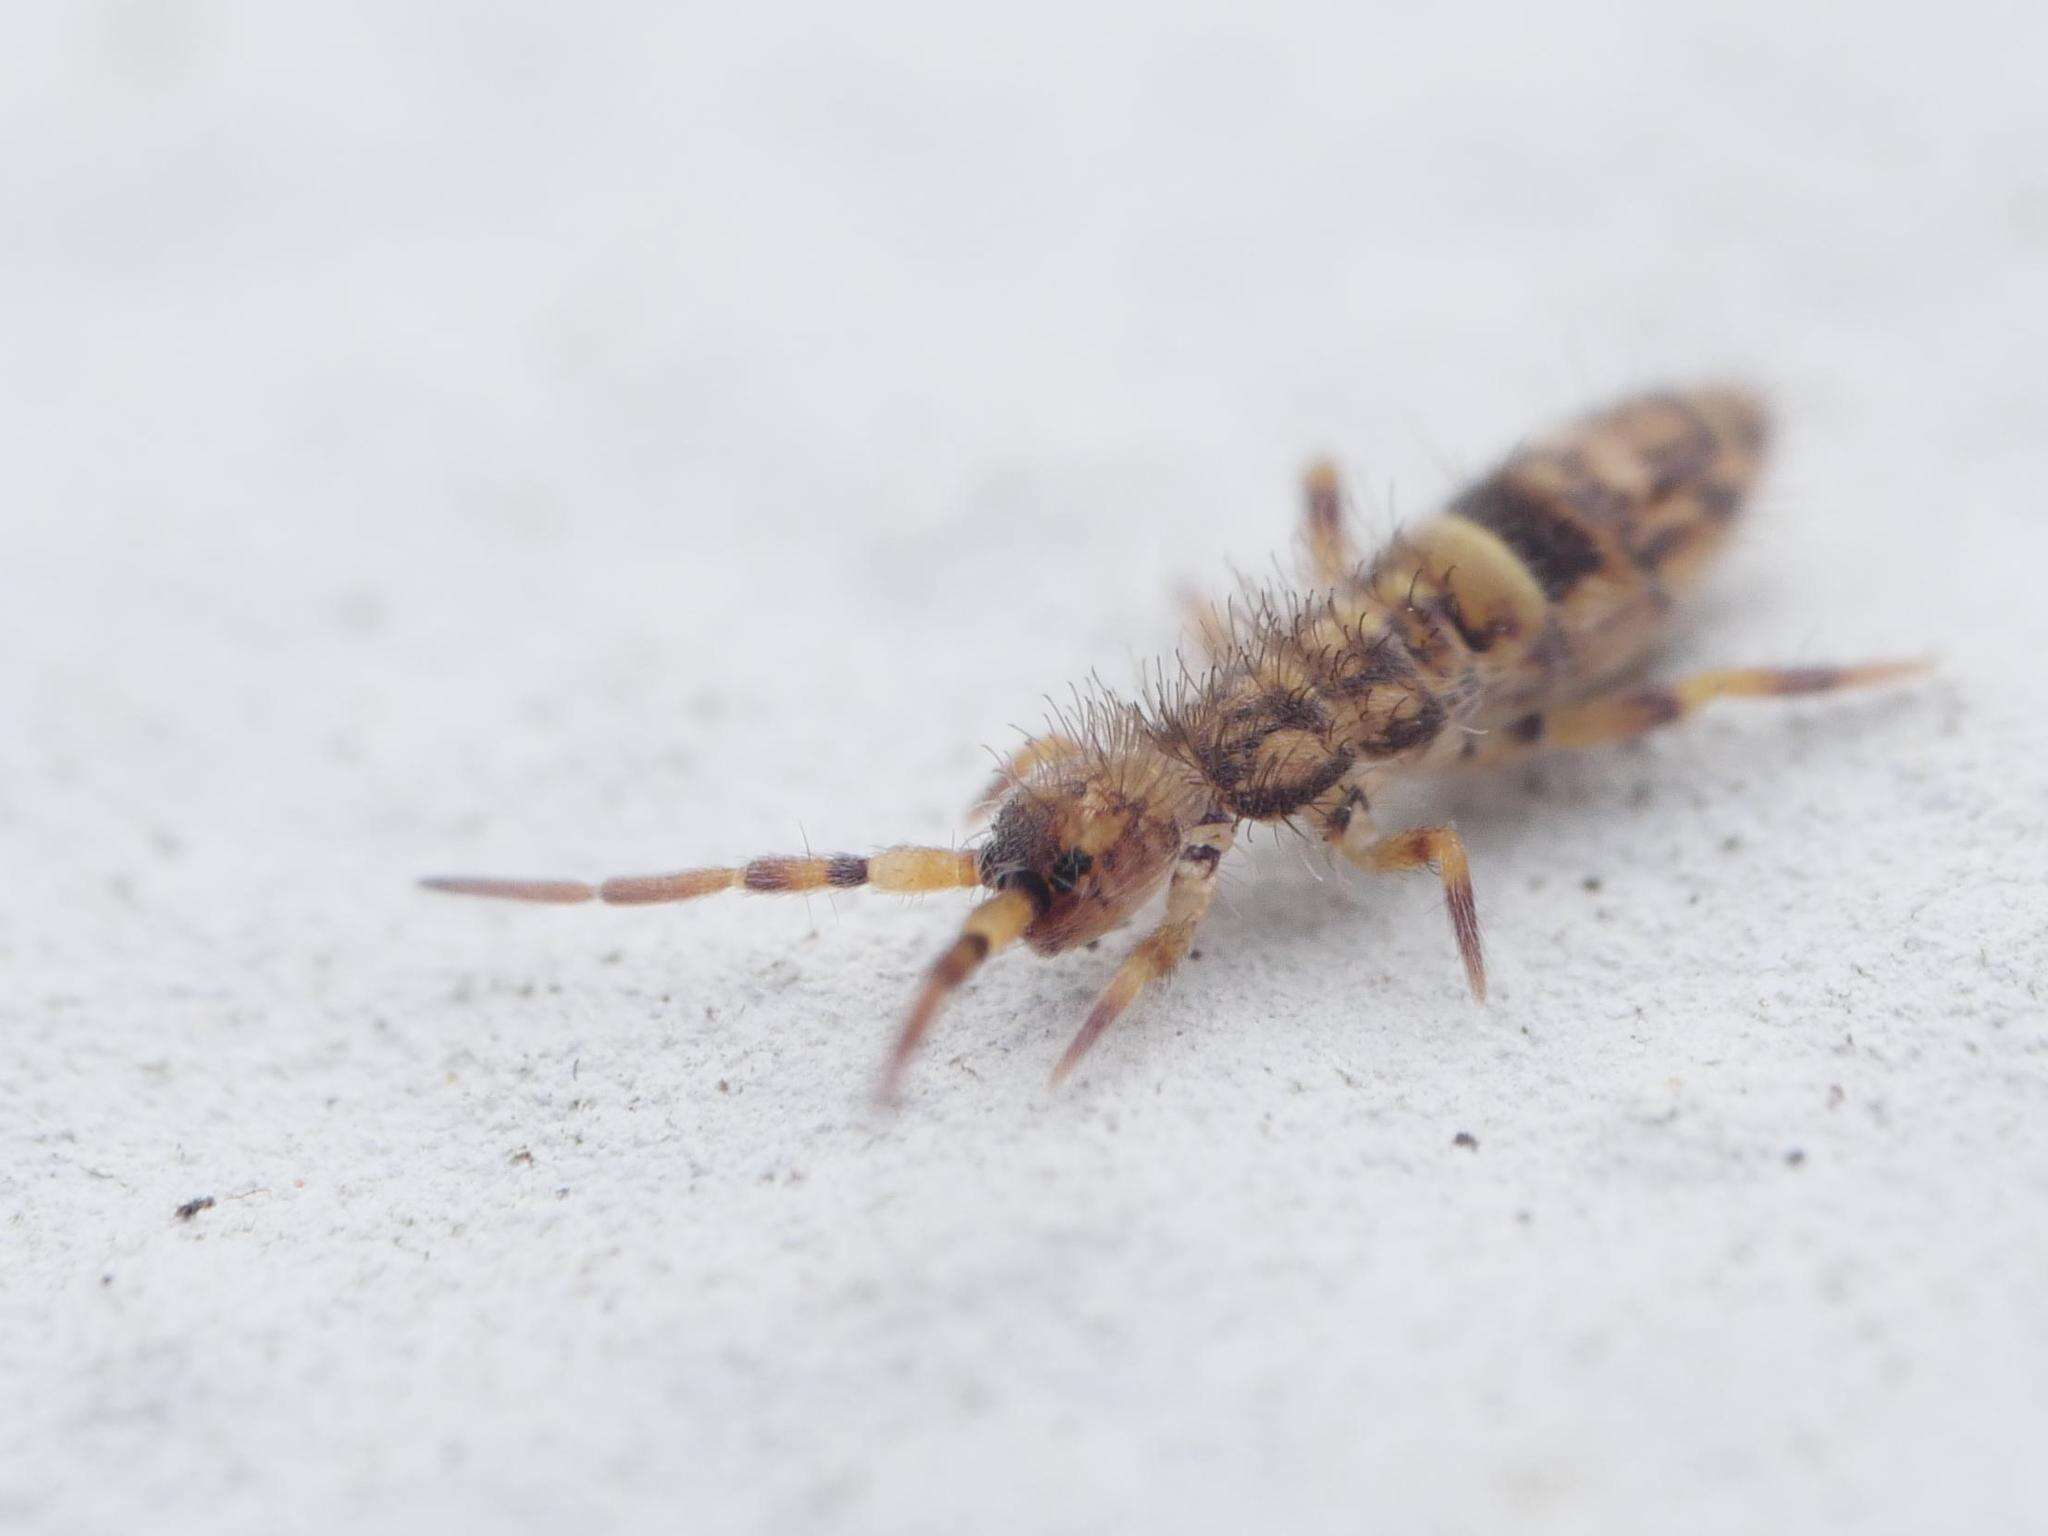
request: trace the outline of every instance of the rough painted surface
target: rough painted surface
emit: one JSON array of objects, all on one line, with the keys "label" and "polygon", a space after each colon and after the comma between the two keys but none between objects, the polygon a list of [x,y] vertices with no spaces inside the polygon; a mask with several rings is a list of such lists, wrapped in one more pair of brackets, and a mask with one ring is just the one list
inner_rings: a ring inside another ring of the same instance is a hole
[{"label": "rough painted surface", "polygon": [[[0,614],[0,1525],[10,1530],[667,1529],[2025,1529],[2048,1501],[2048,1026],[2044,1026],[2044,377],[2021,341],[2048,320],[2048,146],[2032,96],[2041,22],[1969,7],[1836,28],[1770,7],[1694,24],[1586,8],[1543,21],[1128,25],[1099,10],[987,26],[948,12],[745,33],[652,6],[573,33],[559,8],[356,7],[348,21],[190,5],[49,8],[12,29],[0,163]],[[1673,664],[1814,663],[1934,646],[1944,678],[1906,697],[1718,706],[1681,733],[1445,795],[1472,849],[1495,992],[1470,1007],[1429,880],[1367,885],[1263,840],[1232,878],[1181,982],[1118,1025],[1059,1099],[1042,1082],[1125,939],[1050,963],[1005,956],[960,1000],[884,1122],[863,1101],[903,1002],[959,911],[869,895],[720,899],[688,909],[499,909],[418,894],[409,878],[449,868],[592,875],[949,836],[1012,723],[1089,665],[1122,682],[1170,629],[1172,584],[1262,562],[1294,525],[1293,478],[1316,450],[1414,516],[1515,439],[1624,386],[1699,375],[1758,377],[1780,405],[1778,466]]]}]

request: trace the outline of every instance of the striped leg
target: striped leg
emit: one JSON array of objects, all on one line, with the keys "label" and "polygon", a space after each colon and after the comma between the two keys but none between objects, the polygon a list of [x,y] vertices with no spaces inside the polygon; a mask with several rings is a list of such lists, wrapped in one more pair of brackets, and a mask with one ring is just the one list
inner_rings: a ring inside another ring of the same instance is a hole
[{"label": "striped leg", "polygon": [[1024,892],[1013,890],[1000,893],[973,909],[956,940],[932,966],[907,1018],[878,1085],[877,1101],[885,1105],[893,1103],[905,1067],[947,1000],[991,957],[1019,939],[1034,916],[1035,906]]},{"label": "striped leg", "polygon": [[1326,837],[1347,862],[1377,874],[1427,869],[1438,876],[1443,888],[1446,906],[1474,1001],[1485,1002],[1486,986],[1483,953],[1467,853],[1457,830],[1447,825],[1424,827],[1377,837],[1362,795],[1352,790],[1325,818]]},{"label": "striped leg", "polygon": [[1201,826],[1182,848],[1171,875],[1164,919],[1129,955],[1095,1005],[1051,1075],[1055,1087],[1064,1081],[1112,1022],[1123,1013],[1147,984],[1170,976],[1187,953],[1194,934],[1212,902],[1221,861],[1233,842],[1234,828],[1229,822]]},{"label": "striped leg", "polygon": [[1628,739],[1683,719],[1713,700],[1724,698],[1790,697],[1827,693],[1912,678],[1928,671],[1930,663],[1918,659],[1835,666],[1724,669],[1702,672],[1667,685],[1630,689],[1594,697],[1551,711],[1524,716],[1494,733],[1465,762],[1491,763],[1536,746],[1587,747]]}]

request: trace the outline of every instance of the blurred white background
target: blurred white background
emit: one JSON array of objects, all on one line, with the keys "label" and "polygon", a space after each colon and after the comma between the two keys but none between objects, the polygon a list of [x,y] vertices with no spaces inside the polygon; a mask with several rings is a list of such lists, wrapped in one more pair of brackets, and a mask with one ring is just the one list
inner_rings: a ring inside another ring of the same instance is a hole
[{"label": "blurred white background", "polygon": [[[0,21],[0,1395],[0,1525],[41,1530],[600,1529],[2040,1529],[2048,1381],[2041,690],[2048,400],[2048,31],[2036,6],[842,8],[80,0]],[[1905,695],[1723,713],[1644,747],[1457,792],[1496,963],[1494,1005],[1470,1010],[1430,890],[1334,878],[1288,844],[1253,851],[1185,982],[1132,1017],[1063,1097],[1040,1085],[1113,956],[993,968],[948,1020],[894,1121],[863,1101],[896,1009],[957,914],[861,899],[633,913],[511,912],[427,901],[407,881],[445,867],[587,874],[958,834],[985,755],[1090,667],[1115,684],[1172,639],[1172,591],[1284,553],[1304,458],[1334,451],[1377,527],[1426,508],[1521,435],[1625,387],[1704,374],[1756,378],[1781,402],[1783,466],[1676,660],[1790,662],[1938,650],[1941,681]]]}]

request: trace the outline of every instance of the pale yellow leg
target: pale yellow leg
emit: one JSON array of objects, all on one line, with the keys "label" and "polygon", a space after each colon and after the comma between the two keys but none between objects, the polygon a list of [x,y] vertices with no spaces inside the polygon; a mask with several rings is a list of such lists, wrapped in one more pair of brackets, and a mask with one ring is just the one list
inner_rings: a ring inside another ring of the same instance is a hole
[{"label": "pale yellow leg", "polygon": [[905,1066],[948,999],[990,958],[1021,938],[1035,914],[1036,907],[1024,892],[1012,890],[999,893],[971,911],[957,939],[933,964],[900,1033],[878,1086],[877,1099],[885,1103],[893,1101]]},{"label": "pale yellow leg", "polygon": [[1425,868],[1437,874],[1474,1001],[1484,1002],[1486,994],[1484,962],[1468,857],[1458,833],[1448,825],[1423,827],[1379,837],[1360,799],[1355,797],[1341,805],[1326,823],[1328,840],[1346,860],[1363,869],[1381,873],[1402,872]]},{"label": "pale yellow leg", "polygon": [[1168,977],[1187,954],[1194,934],[1213,900],[1221,860],[1233,842],[1234,830],[1230,823],[1216,823],[1199,829],[1184,845],[1172,871],[1164,917],[1159,926],[1133,949],[1095,1005],[1051,1075],[1055,1086],[1063,1082],[1111,1023],[1122,1014],[1148,984]]}]

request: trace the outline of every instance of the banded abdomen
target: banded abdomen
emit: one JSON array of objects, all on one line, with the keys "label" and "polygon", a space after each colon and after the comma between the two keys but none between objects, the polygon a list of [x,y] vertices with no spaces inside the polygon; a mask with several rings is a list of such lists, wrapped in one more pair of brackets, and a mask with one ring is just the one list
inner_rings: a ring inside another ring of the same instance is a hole
[{"label": "banded abdomen", "polygon": [[1200,690],[1163,710],[1150,726],[1160,747],[1199,776],[1217,808],[1256,821],[1292,816],[1360,775],[1467,749],[1486,732],[1595,689],[1638,664],[1659,636],[1672,603],[1724,536],[1755,479],[1767,433],[1760,405],[1735,390],[1703,390],[1634,398],[1527,446],[1356,573],[1290,604],[1256,602],[1234,613],[1228,647]]},{"label": "banded abdomen", "polygon": [[1477,691],[1469,721],[1480,728],[1590,691],[1635,667],[1661,635],[1672,604],[1719,546],[1756,481],[1768,435],[1766,413],[1755,397],[1730,388],[1637,396],[1524,447],[1375,561],[1366,583],[1374,599],[1439,616],[1450,634],[1422,637],[1417,658],[1447,683]]}]

